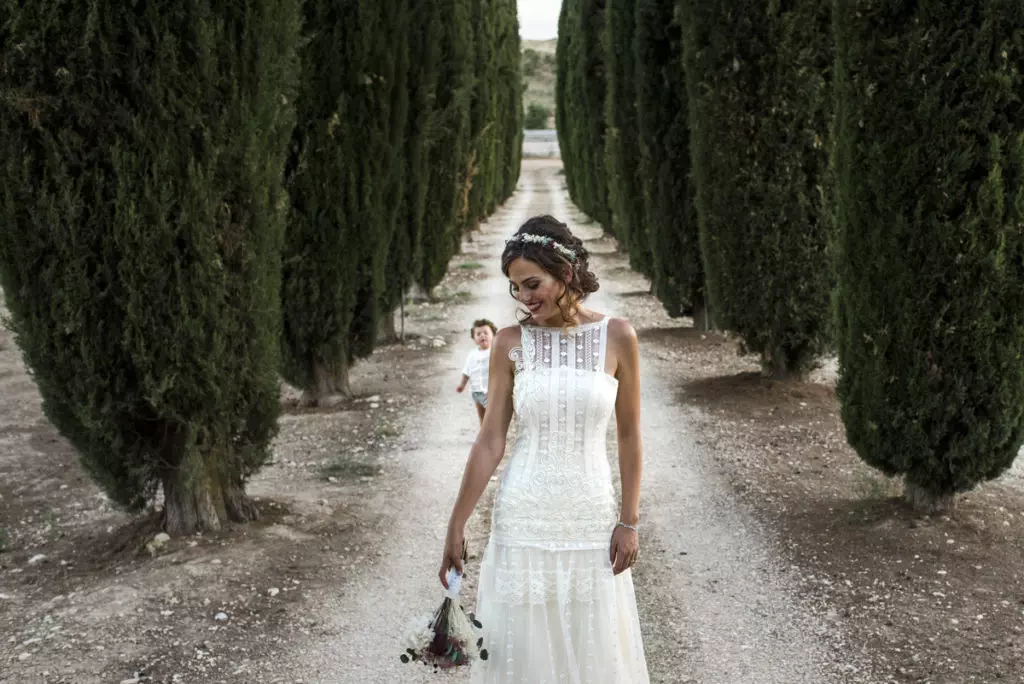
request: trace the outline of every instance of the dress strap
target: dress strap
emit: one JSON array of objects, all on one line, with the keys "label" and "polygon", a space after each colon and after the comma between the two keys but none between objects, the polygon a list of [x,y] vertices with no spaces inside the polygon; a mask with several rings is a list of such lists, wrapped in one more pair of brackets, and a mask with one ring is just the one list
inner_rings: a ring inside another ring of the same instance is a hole
[{"label": "dress strap", "polygon": [[520,339],[520,346],[515,347],[510,350],[508,355],[509,359],[515,364],[515,372],[518,373],[527,370],[533,370],[536,366],[536,340],[533,332],[527,325],[520,325],[521,332]]},{"label": "dress strap", "polygon": [[598,358],[595,370],[602,373],[606,373],[606,359],[608,328],[608,323],[611,317],[606,315],[601,321],[597,329],[597,339],[595,340],[598,350]]}]

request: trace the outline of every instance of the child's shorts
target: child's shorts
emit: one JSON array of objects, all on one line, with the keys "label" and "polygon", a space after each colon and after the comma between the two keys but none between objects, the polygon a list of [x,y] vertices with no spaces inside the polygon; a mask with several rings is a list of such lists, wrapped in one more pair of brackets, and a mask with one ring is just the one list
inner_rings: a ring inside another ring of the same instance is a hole
[{"label": "child's shorts", "polygon": [[483,407],[486,407],[487,401],[487,392],[472,391],[472,397],[473,401]]}]

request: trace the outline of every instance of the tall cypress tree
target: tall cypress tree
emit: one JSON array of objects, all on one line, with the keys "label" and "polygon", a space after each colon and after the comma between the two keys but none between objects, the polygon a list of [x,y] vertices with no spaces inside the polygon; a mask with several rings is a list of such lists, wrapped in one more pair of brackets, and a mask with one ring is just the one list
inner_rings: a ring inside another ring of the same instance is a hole
[{"label": "tall cypress tree", "polygon": [[567,0],[563,3],[556,54],[557,76],[556,122],[559,127],[560,145],[571,198],[587,214],[608,229],[612,229],[604,156],[605,116],[605,50],[604,46],[605,0]]},{"label": "tall cypress tree", "polygon": [[383,316],[381,328],[383,338],[395,339],[394,311],[422,270],[422,245],[426,212],[426,200],[432,172],[429,166],[430,137],[434,124],[440,50],[442,1],[426,0],[409,13],[406,33],[409,39],[394,48],[404,53],[399,60],[406,65],[405,89],[396,89],[396,107],[392,113],[392,120],[397,122],[402,108],[407,111],[405,126],[395,126],[400,139],[404,136],[403,160],[392,171],[392,182],[397,183],[402,193],[394,235],[388,254],[383,300],[381,304]]},{"label": "tall cypress tree", "polygon": [[496,204],[494,195],[495,149],[498,138],[496,119],[496,98],[498,66],[496,60],[495,42],[497,19],[495,10],[498,0],[473,0],[473,30],[475,85],[471,109],[471,138],[473,146],[471,186],[469,196],[469,221],[467,228],[472,229],[491,212]]},{"label": "tall cypress tree", "polygon": [[1021,446],[1024,423],[1024,249],[1024,85],[1024,6],[1014,0],[926,1],[899,6],[846,0],[834,4],[837,45],[838,304],[839,392],[848,440],[866,462],[888,473],[904,475],[908,499],[925,511],[950,506],[953,495],[1007,470]]},{"label": "tall cypress tree", "polygon": [[570,198],[579,206],[582,202],[578,179],[583,175],[577,162],[576,149],[576,128],[575,107],[577,99],[574,95],[575,72],[573,67],[578,46],[575,32],[578,0],[563,0],[560,11],[556,49],[555,120],[560,152],[565,172],[566,182]]},{"label": "tall cypress tree", "polygon": [[165,526],[172,535],[219,528],[224,520],[252,520],[258,513],[243,491],[246,479],[266,461],[276,428],[280,261],[286,202],[280,179],[293,120],[292,100],[300,17],[294,0],[239,0],[229,3],[130,4],[97,0],[93,2],[5,3],[0,39],[0,275],[19,345],[38,385],[47,416],[80,453],[84,467],[116,504],[137,512],[163,487]]},{"label": "tall cypress tree", "polygon": [[671,316],[680,316],[692,312],[696,326],[706,328],[708,324],[704,292],[704,279],[691,169],[687,95],[682,60],[682,30],[675,17],[675,0],[640,0],[637,4],[634,48],[636,61],[637,125],[640,154],[639,173],[643,211],[639,222],[640,230],[646,229],[651,251],[655,293]]},{"label": "tall cypress tree", "polygon": [[305,3],[306,44],[302,52],[302,74],[297,104],[297,121],[286,178],[292,200],[285,250],[282,294],[284,321],[284,377],[305,391],[308,400],[317,401],[334,392],[348,393],[348,368],[356,359],[371,352],[376,338],[386,274],[385,264],[393,235],[401,188],[393,175],[403,147],[394,127],[405,124],[406,112],[401,105],[405,82],[404,51],[393,48],[404,39],[406,0],[310,0]]},{"label": "tall cypress tree", "polygon": [[634,51],[636,0],[609,0],[606,11],[607,83],[605,116],[607,122],[605,163],[612,230],[619,240],[620,248],[629,252],[631,267],[649,276],[653,276],[653,265],[647,231],[644,227],[644,212],[642,179],[639,173],[640,155],[637,114],[637,72]]},{"label": "tall cypress tree", "polygon": [[[379,23],[376,28],[381,38],[370,45],[369,64],[378,72],[372,76],[383,80],[387,94],[377,101],[379,118],[386,133],[384,155],[379,161],[378,188],[374,188],[375,202],[370,218],[374,227],[370,233],[369,258],[364,264],[364,272],[369,276],[357,282],[356,310],[349,333],[349,347],[354,359],[368,357],[375,348],[384,316],[389,315],[401,300],[392,294],[389,301],[388,285],[396,274],[389,269],[389,257],[399,231],[399,219],[403,205],[406,184],[413,180],[407,175],[405,135],[408,121],[409,101],[409,34],[410,24],[409,7],[411,0],[388,0],[379,4]],[[396,267],[403,278],[407,278],[408,263]],[[399,256],[406,252],[399,246]],[[412,247],[409,243],[410,259]]]},{"label": "tall cypress tree", "polygon": [[825,344],[831,276],[827,254],[828,218],[824,190],[828,170],[827,139],[830,96],[828,77],[832,56],[827,0],[801,0],[783,5],[769,0],[682,0],[679,4],[690,113],[693,168],[706,277],[716,322],[739,335],[747,349],[760,354],[766,369],[779,376],[804,371]]},{"label": "tall cypress tree", "polygon": [[513,194],[519,176],[523,137],[521,46],[516,0],[498,0],[500,22],[497,34],[499,73],[497,113],[500,135],[498,142],[499,151],[495,192],[498,201],[503,202]]},{"label": "tall cypress tree", "polygon": [[519,50],[518,23],[515,0],[492,0],[491,17],[493,24],[493,37],[492,54],[494,86],[494,173],[490,179],[491,187],[489,191],[495,205],[506,200],[505,191],[514,155],[512,147],[517,136],[516,126],[516,99],[521,100],[521,82],[516,82],[519,78],[519,62],[521,58]]},{"label": "tall cypress tree", "polygon": [[421,259],[418,283],[427,294],[443,279],[450,259],[457,250],[468,211],[467,185],[470,181],[468,167],[471,157],[469,109],[473,88],[472,0],[440,0],[439,16],[443,17],[439,42],[440,53],[436,93],[436,110],[428,135],[429,164],[428,169],[429,188],[425,202],[425,215],[421,237]]},{"label": "tall cypress tree", "polygon": [[612,230],[611,212],[608,202],[608,187],[604,158],[606,71],[604,38],[605,16],[605,0],[579,0],[579,25],[576,29],[579,46],[575,68],[579,72],[576,93],[580,99],[579,112],[581,116],[575,129],[577,133],[577,153],[580,157],[584,179],[583,210],[607,229]]}]

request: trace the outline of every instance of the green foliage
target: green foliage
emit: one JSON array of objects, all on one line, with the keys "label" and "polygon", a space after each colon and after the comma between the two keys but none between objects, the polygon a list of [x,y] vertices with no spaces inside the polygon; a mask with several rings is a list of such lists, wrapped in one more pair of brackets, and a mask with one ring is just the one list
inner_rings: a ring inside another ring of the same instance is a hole
[{"label": "green foliage", "polygon": [[243,482],[265,462],[276,429],[280,262],[286,203],[280,180],[290,131],[300,15],[293,0],[226,0],[222,3],[134,4],[104,0],[67,2],[4,3],[0,35],[0,274],[17,341],[39,387],[46,415],[79,452],[86,469],[113,501],[130,510],[141,510],[163,483],[167,513],[178,521],[175,532],[218,526],[222,518],[245,519],[254,513],[245,504]]},{"label": "green foliage", "polygon": [[560,146],[571,198],[582,210],[610,230],[612,226],[604,159],[605,113],[605,51],[604,46],[605,0],[564,0],[560,16],[557,52],[556,114]]},{"label": "green foliage", "polygon": [[474,227],[497,206],[494,195],[495,157],[498,137],[496,87],[498,76],[497,34],[500,15],[496,9],[499,0],[473,0],[472,24],[473,28],[475,86],[470,112],[470,136],[473,147],[471,184],[469,196],[468,230]]},{"label": "green foliage", "polygon": [[837,232],[839,391],[847,437],[863,460],[889,474],[904,474],[907,485],[938,498],[969,489],[1009,468],[1021,445],[1024,404],[1024,241],[1024,80],[1024,6],[1014,0],[930,1],[899,5],[854,0],[834,3],[837,50]]},{"label": "green foliage", "polygon": [[521,50],[516,0],[494,0],[495,40],[495,57],[496,65],[494,89],[495,95],[495,159],[492,197],[495,204],[503,203],[513,193],[519,176],[522,147],[523,113],[521,58]]},{"label": "green foliage", "polygon": [[556,130],[564,168],[568,193],[575,204],[580,205],[580,190],[577,183],[580,173],[574,152],[576,139],[574,135],[576,98],[570,95],[575,77],[575,73],[571,66],[574,62],[578,47],[574,27],[574,20],[576,16],[576,0],[562,0],[558,25],[558,37],[556,45],[556,72],[555,105]]},{"label": "green foliage", "polygon": [[284,376],[290,383],[319,395],[333,391],[346,391],[347,367],[356,359],[372,352],[385,293],[387,255],[393,239],[402,186],[394,174],[402,168],[402,129],[407,123],[406,51],[394,48],[406,42],[406,1],[310,0],[304,4],[307,34],[302,56],[302,72],[296,125],[287,177],[292,203],[285,250],[282,294],[284,319]]},{"label": "green foliage", "polygon": [[[404,148],[401,163],[394,169],[390,180],[402,189],[403,196],[399,207],[397,224],[388,255],[382,312],[389,313],[398,308],[406,292],[422,271],[423,239],[426,229],[426,201],[432,181],[433,170],[430,166],[430,148],[435,126],[437,92],[441,52],[442,20],[440,1],[422,4],[405,29],[409,39],[404,47],[396,47],[403,52],[401,62],[405,64],[404,88],[397,87],[393,120],[397,120],[403,108],[407,111],[405,126],[395,126],[399,145],[404,134]],[[442,232],[448,228],[442,224],[435,229]]]},{"label": "green foliage", "polygon": [[541,66],[541,54],[535,50],[528,48],[523,50],[521,70],[524,76],[529,77],[535,76]]},{"label": "green foliage", "polygon": [[832,56],[829,27],[829,10],[827,0],[800,0],[783,4],[767,0],[682,0],[679,4],[688,92],[694,183],[708,290],[717,324],[738,334],[748,349],[761,354],[765,367],[777,375],[804,371],[825,344],[831,278],[827,253],[829,222],[825,196],[828,168],[827,140],[830,97],[828,79]]},{"label": "green foliage", "polygon": [[585,178],[583,208],[586,213],[611,231],[613,227],[608,199],[608,186],[605,169],[604,156],[606,81],[606,60],[604,43],[605,11],[605,0],[580,0],[580,24],[578,28],[580,44],[579,60],[575,66],[579,73],[578,92],[581,96],[581,108],[582,120],[577,128],[580,136],[577,141],[577,151],[584,160]]},{"label": "green foliage", "polygon": [[470,134],[474,151],[470,161],[471,175],[466,229],[472,229],[512,193],[519,174],[522,140],[522,98],[521,53],[515,0],[473,0],[474,56],[476,83],[470,113]]},{"label": "green foliage", "polygon": [[471,19],[472,0],[444,0],[438,3],[439,16],[443,18],[439,43],[440,54],[435,99],[435,112],[430,130],[428,150],[429,160],[428,171],[429,189],[426,195],[423,227],[420,239],[420,272],[418,283],[425,292],[430,292],[444,277],[449,261],[459,248],[461,229],[467,222],[468,208],[467,188],[470,181],[469,170],[472,149],[470,143],[470,102],[473,94],[474,54]]},{"label": "green foliage", "polygon": [[548,129],[548,120],[552,114],[551,110],[544,106],[537,103],[531,103],[527,108],[524,120],[524,128],[528,130]]},{"label": "green foliage", "polygon": [[618,239],[620,248],[628,251],[632,268],[649,276],[653,275],[652,255],[643,219],[644,210],[642,180],[639,174],[640,158],[637,113],[637,71],[633,46],[635,29],[636,0],[608,0],[606,28],[607,62],[607,84],[605,110],[607,126],[605,141],[605,164],[612,230]]},{"label": "green foliage", "polygon": [[555,60],[554,56],[548,53],[543,53],[531,48],[527,48],[522,51],[521,68],[522,75],[525,77],[533,77],[550,70],[554,68],[555,64]]},{"label": "green foliage", "polygon": [[674,18],[676,0],[639,0],[636,7],[635,50],[636,70],[637,126],[640,155],[639,173],[643,210],[638,226],[645,227],[651,249],[654,291],[670,315],[679,316],[691,310],[698,325],[704,311],[704,278],[691,172],[688,102],[682,59],[682,29]]}]

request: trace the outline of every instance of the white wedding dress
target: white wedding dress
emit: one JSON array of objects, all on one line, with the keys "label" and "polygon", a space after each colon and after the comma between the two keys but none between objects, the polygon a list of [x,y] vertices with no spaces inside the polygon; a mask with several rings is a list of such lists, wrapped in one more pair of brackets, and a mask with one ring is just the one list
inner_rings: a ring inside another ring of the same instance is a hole
[{"label": "white wedding dress", "polygon": [[649,682],[630,570],[614,577],[609,556],[610,541],[618,513],[606,449],[606,438],[619,384],[605,369],[608,318],[569,330],[522,326],[522,346],[509,353],[515,363],[514,406],[518,431],[496,494],[490,539],[481,564],[477,609],[490,659],[473,665],[471,681],[477,684],[645,684]]}]

